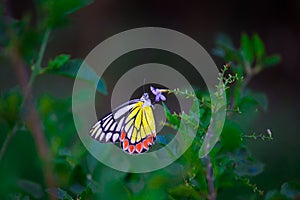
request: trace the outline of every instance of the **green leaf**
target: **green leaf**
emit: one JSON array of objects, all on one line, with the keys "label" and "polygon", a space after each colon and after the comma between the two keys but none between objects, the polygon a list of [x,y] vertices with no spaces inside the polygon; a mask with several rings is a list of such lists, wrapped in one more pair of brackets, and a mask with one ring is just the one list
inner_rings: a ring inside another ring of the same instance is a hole
[{"label": "green leaf", "polygon": [[177,127],[179,127],[180,123],[180,120],[176,117],[169,112],[171,111],[167,108],[166,104],[162,103],[164,110],[166,116],[168,121],[172,124]]},{"label": "green leaf", "polygon": [[14,88],[7,91],[5,92],[0,95],[0,119],[2,118],[12,127],[13,127],[15,123],[19,118],[20,109],[23,98],[22,96],[19,88]]},{"label": "green leaf", "polygon": [[243,147],[243,148],[238,149],[235,153],[230,156],[231,158],[235,163],[234,171],[237,175],[242,177],[245,176],[255,176],[259,174],[263,171],[264,166],[265,165],[260,162],[254,159],[251,155],[248,149]]},{"label": "green leaf", "polygon": [[184,197],[188,199],[196,199],[201,200],[201,196],[199,194],[193,187],[184,185],[180,185],[176,187],[175,188],[169,189],[169,193],[176,199],[182,199]]},{"label": "green leaf", "polygon": [[88,187],[80,194],[79,199],[80,200],[91,200],[95,199],[93,196],[93,192],[90,187]]},{"label": "green leaf", "polygon": [[[97,90],[101,93],[106,95],[107,93],[107,89],[105,84],[103,80],[99,78],[99,77],[92,68],[82,61],[83,60],[77,59],[72,59],[74,60],[70,60],[67,62],[62,66],[58,68],[48,68],[42,72],[45,73],[50,73],[69,77],[74,78],[78,78],[89,82],[94,85],[97,85]],[[80,67],[82,71],[83,72],[79,75],[76,75]]]},{"label": "green leaf", "polygon": [[56,175],[60,180],[61,182],[66,184],[69,180],[70,175],[72,171],[72,167],[65,158],[55,158],[54,163],[54,171]]},{"label": "green leaf", "polygon": [[231,39],[228,35],[224,34],[219,34],[216,39],[216,45],[219,46],[226,46],[231,48],[235,48],[234,47],[233,43]]},{"label": "green leaf", "polygon": [[223,148],[230,151],[240,147],[241,141],[241,130],[239,126],[235,123],[231,121],[227,120],[224,125],[224,127],[221,136],[221,143],[223,146]]},{"label": "green leaf", "polygon": [[33,198],[31,198],[27,195],[24,195],[20,193],[9,193],[11,194],[7,194],[7,197],[3,199],[12,200],[29,200]]},{"label": "green leaf", "polygon": [[249,100],[252,99],[252,100],[257,102],[255,103],[263,109],[263,111],[267,111],[268,107],[268,100],[267,96],[263,93],[259,92],[251,92],[249,89],[247,92],[246,90],[246,94],[245,98]]},{"label": "green leaf", "polygon": [[247,114],[259,112],[258,111],[259,108],[263,108],[263,110],[266,110],[268,105],[267,101],[267,97],[264,94],[260,93],[252,93],[249,95],[247,95],[242,98],[238,104],[239,109],[243,114]]},{"label": "green leaf", "polygon": [[280,192],[276,190],[270,190],[272,191],[268,191],[265,196],[264,200],[288,200],[288,198],[284,195],[280,194]]},{"label": "green leaf", "polygon": [[254,49],[252,43],[252,42],[249,37],[245,34],[242,34],[241,41],[241,52],[245,60],[246,61],[250,64],[252,64],[252,63],[254,59]]},{"label": "green leaf", "polygon": [[76,165],[72,172],[70,179],[70,182],[73,183],[78,183],[82,185],[86,185],[87,177],[86,179],[87,175],[86,173],[85,173],[80,165]]},{"label": "green leaf", "polygon": [[296,182],[286,182],[288,183],[284,183],[281,187],[281,192],[280,190],[281,194],[282,194],[288,197],[288,198],[297,199],[300,197],[300,184]]},{"label": "green leaf", "polygon": [[77,183],[73,184],[72,184],[69,189],[70,191],[71,192],[77,195],[77,196],[84,192],[86,189],[85,187]]},{"label": "green leaf", "polygon": [[44,193],[42,188],[40,184],[27,180],[19,180],[18,183],[21,188],[26,192],[36,199],[41,199],[39,198],[43,197]]},{"label": "green leaf", "polygon": [[220,45],[220,46],[216,48],[213,50],[213,54],[220,57],[225,59],[226,62],[236,61],[237,62],[241,62],[242,60],[242,58],[239,52],[232,48],[224,45]]},{"label": "green leaf", "polygon": [[281,57],[278,55],[274,55],[266,57],[263,61],[263,66],[265,67],[269,67],[279,64],[281,60]]},{"label": "green leaf", "polygon": [[262,60],[262,59],[265,55],[265,47],[263,42],[259,36],[258,34],[254,34],[252,39],[253,41],[254,46],[255,54],[259,62],[260,61]]},{"label": "green leaf", "polygon": [[68,62],[70,58],[70,55],[62,54],[60,55],[57,56],[57,58],[56,56],[54,60],[50,60],[48,66],[48,68],[52,70],[54,69],[58,69]]},{"label": "green leaf", "polygon": [[42,4],[48,14],[47,25],[51,27],[58,27],[64,25],[67,21],[66,16],[78,10],[83,7],[87,6],[93,2],[92,0],[62,0],[64,1],[58,0],[46,0],[48,1],[43,1]]},{"label": "green leaf", "polygon": [[73,200],[71,196],[64,190],[60,188],[48,188],[50,189],[46,189],[46,192],[55,197],[59,199],[66,200]]}]

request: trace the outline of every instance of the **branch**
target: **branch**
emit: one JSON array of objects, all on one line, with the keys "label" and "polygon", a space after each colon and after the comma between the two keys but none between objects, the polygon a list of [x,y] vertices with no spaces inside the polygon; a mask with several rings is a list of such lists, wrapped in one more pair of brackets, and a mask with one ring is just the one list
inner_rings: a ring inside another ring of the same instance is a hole
[{"label": "branch", "polygon": [[[53,167],[50,161],[51,158],[48,144],[44,135],[42,123],[39,116],[38,112],[36,109],[32,95],[32,84],[38,72],[47,41],[49,34],[48,30],[44,37],[40,52],[38,59],[30,79],[26,70],[27,67],[22,58],[17,48],[16,47],[11,49],[11,54],[13,65],[17,78],[22,90],[24,97],[22,105],[22,108],[28,112],[25,115],[25,121],[28,128],[33,135],[33,136],[38,152],[40,158],[43,162],[43,170],[45,178],[46,185],[49,189],[55,187],[55,182],[54,177],[52,173],[53,171]],[[49,199],[55,199],[54,197],[49,195]]]},{"label": "branch", "polygon": [[208,184],[208,189],[209,193],[208,198],[210,200],[215,200],[216,198],[216,193],[214,185],[213,175],[213,171],[212,164],[210,158],[210,156],[208,155],[206,156],[207,160],[207,168],[206,177]]},{"label": "branch", "polygon": [[15,134],[17,130],[18,127],[16,123],[12,130],[13,131],[9,132],[1,148],[0,153],[0,163],[1,161],[2,160],[5,153],[11,140]]}]

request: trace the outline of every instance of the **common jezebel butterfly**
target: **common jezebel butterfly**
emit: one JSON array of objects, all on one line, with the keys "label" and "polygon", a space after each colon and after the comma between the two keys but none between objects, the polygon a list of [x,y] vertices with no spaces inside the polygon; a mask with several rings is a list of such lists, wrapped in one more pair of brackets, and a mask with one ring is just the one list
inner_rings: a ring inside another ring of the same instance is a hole
[{"label": "common jezebel butterfly", "polygon": [[[90,136],[94,139],[102,143],[120,143],[122,150],[130,154],[140,154],[149,151],[150,147],[155,143],[156,137],[156,132],[155,121],[153,113],[153,105],[149,97],[149,93],[144,93],[140,99],[131,100],[121,105],[115,109],[110,113],[106,115],[93,125],[89,132]],[[151,91],[155,96],[155,101],[158,102],[161,100],[164,101],[167,99],[161,93],[168,91],[164,89],[156,89],[151,86]]]}]

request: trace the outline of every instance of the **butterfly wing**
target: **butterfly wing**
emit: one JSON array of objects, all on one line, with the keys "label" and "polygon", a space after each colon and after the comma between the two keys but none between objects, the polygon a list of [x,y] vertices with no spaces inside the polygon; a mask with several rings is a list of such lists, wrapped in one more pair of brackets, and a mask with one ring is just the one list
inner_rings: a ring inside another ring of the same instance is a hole
[{"label": "butterfly wing", "polygon": [[100,142],[105,143],[114,143],[121,142],[121,148],[126,152],[132,154],[138,154],[142,153],[147,152],[154,143],[156,138],[155,123],[152,107],[147,105],[145,106],[143,101],[139,100],[132,100],[120,106],[94,124],[89,133],[92,138]]},{"label": "butterfly wing", "polygon": [[120,106],[107,115],[102,118],[96,123],[93,125],[89,132],[90,136],[94,139],[100,142],[105,143],[113,143],[120,142],[119,138],[120,140],[121,131],[123,128],[125,121],[126,117],[128,116],[129,112],[135,104],[136,103],[140,101],[138,100],[132,100]]},{"label": "butterfly wing", "polygon": [[156,136],[154,116],[153,114],[152,107],[147,105],[145,107],[144,102],[137,102],[132,108],[130,114],[126,118],[124,126],[122,130],[120,140],[121,144],[121,148],[126,152],[133,154],[140,154],[148,151],[155,141]]}]

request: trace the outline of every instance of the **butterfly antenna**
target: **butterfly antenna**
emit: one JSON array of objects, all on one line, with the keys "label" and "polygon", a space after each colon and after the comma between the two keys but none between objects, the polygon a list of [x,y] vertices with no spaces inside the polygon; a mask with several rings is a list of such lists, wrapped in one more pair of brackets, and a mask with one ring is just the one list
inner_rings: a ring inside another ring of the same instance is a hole
[{"label": "butterfly antenna", "polygon": [[145,85],[146,79],[144,78],[143,91],[144,94],[145,92]]}]

